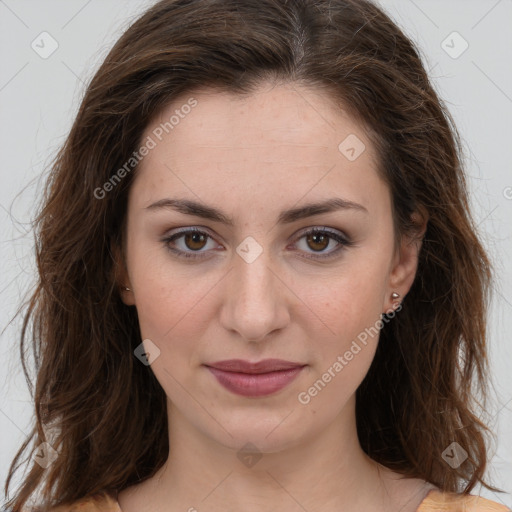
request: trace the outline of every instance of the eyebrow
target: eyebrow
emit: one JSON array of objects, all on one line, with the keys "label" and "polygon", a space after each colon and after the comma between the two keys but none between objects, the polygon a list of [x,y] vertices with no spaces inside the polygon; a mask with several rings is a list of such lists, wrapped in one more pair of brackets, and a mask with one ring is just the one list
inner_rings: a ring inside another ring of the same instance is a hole
[{"label": "eyebrow", "polygon": [[[307,204],[303,206],[282,211],[279,215],[277,222],[281,224],[288,224],[315,215],[332,212],[340,210],[353,210],[363,212],[368,214],[368,210],[360,204],[340,198],[332,198],[321,202]],[[191,215],[217,222],[230,226],[234,225],[233,219],[228,216],[217,208],[187,199],[179,199],[165,198],[148,205],[145,209],[151,211],[162,209],[172,209],[184,214]]]}]

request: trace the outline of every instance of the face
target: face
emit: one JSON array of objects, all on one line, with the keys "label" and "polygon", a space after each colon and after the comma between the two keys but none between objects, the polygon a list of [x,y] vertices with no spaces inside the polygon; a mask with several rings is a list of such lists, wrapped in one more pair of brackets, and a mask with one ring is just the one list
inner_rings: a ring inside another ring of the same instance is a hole
[{"label": "face", "polygon": [[[417,250],[405,242],[396,250],[389,189],[378,175],[376,153],[360,125],[323,93],[292,84],[275,86],[263,85],[257,92],[243,99],[234,95],[206,90],[177,99],[153,120],[142,137],[149,149],[140,164],[129,194],[123,284],[132,290],[123,292],[124,303],[136,306],[145,347],[153,358],[151,368],[167,395],[170,417],[206,439],[237,449],[251,441],[263,452],[274,452],[319,435],[330,424],[353,413],[354,393],[370,367],[377,346],[380,315],[392,308],[391,292],[407,293],[415,274]],[[234,359],[254,362],[276,358],[294,363],[296,368],[252,376],[208,368],[217,362]],[[304,209],[308,205],[330,202],[330,207]]]}]

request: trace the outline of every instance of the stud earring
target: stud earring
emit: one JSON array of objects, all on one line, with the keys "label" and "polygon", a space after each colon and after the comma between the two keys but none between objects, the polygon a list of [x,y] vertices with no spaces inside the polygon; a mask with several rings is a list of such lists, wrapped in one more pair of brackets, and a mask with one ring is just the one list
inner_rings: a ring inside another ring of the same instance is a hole
[{"label": "stud earring", "polygon": [[128,287],[123,288],[127,291],[131,291],[132,290]]},{"label": "stud earring", "polygon": [[381,320],[386,315],[394,314],[395,311],[401,306],[401,302],[397,302],[398,300],[401,296],[400,294],[396,292],[392,292],[391,294],[391,298],[394,303],[391,308],[391,310],[381,314]]}]

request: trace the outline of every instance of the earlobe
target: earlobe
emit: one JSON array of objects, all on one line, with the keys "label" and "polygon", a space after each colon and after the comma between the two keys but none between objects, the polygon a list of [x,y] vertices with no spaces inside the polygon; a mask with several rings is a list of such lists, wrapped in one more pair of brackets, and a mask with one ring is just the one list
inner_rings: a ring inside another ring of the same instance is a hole
[{"label": "earlobe", "polygon": [[122,302],[127,305],[135,305],[134,297],[123,256],[120,248],[117,244],[113,243],[111,245],[111,251],[113,256],[114,264],[115,281],[118,286]]},{"label": "earlobe", "polygon": [[[396,300],[393,300],[393,294],[399,294],[402,300],[410,290],[416,276],[421,248],[423,244],[423,239],[426,229],[428,220],[426,216],[415,212],[411,219],[416,227],[411,234],[403,235],[401,241],[400,245],[397,249],[389,277],[387,295],[385,301],[385,310],[396,309]],[[391,301],[387,298],[391,296]]]},{"label": "earlobe", "polygon": [[121,297],[122,300],[124,304],[130,306],[135,305],[135,302],[133,292],[130,287],[121,287],[120,293]]}]

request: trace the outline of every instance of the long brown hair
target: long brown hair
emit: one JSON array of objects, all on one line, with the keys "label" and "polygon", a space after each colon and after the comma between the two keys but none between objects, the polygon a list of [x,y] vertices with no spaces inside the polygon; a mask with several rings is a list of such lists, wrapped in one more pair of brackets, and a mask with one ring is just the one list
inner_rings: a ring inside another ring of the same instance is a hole
[{"label": "long brown hair", "polygon": [[[35,403],[35,423],[30,437],[21,447],[11,465],[5,491],[31,441],[30,455],[46,440],[60,455],[46,470],[34,461],[9,507],[18,512],[38,488],[46,506],[62,504],[103,491],[121,490],[151,476],[164,464],[169,451],[165,393],[151,371],[134,357],[133,351],[141,342],[136,310],[121,301],[112,247],[122,247],[127,197],[137,166],[113,183],[112,178],[141,145],[142,134],[153,116],[179,95],[191,95],[196,88],[213,87],[236,94],[249,94],[264,80],[299,83],[325,91],[365,125],[379,155],[379,171],[391,188],[396,236],[413,231],[412,212],[426,212],[429,219],[420,255],[416,278],[399,315],[383,327],[373,364],[357,392],[357,428],[362,449],[374,460],[406,476],[421,478],[447,491],[469,491],[484,478],[487,428],[479,418],[472,385],[484,398],[487,378],[486,321],[491,269],[469,211],[460,138],[452,118],[430,82],[416,47],[379,7],[364,0],[162,0],[147,11],[119,39],[88,86],[70,134],[53,163],[35,225],[38,284],[26,305],[20,348],[24,371]],[[456,441],[469,455],[459,467],[453,468],[442,458],[443,451]],[[30,332],[38,373],[34,391],[26,368],[24,344]]]}]

